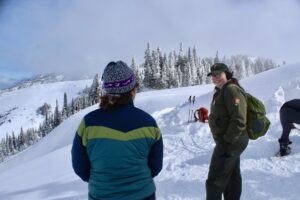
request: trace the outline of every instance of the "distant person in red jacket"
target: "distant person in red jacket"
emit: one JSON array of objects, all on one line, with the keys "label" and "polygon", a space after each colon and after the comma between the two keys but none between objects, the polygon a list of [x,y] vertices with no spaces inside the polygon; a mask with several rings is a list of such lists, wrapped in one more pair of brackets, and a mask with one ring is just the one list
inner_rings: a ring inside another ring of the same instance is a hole
[{"label": "distant person in red jacket", "polygon": [[291,153],[291,149],[289,145],[293,143],[289,140],[289,135],[292,129],[296,128],[295,127],[293,123],[300,124],[300,99],[294,99],[289,101],[288,101],[283,104],[280,110],[280,119],[282,127],[282,134],[278,141],[279,141],[280,149],[279,153],[282,157]]}]

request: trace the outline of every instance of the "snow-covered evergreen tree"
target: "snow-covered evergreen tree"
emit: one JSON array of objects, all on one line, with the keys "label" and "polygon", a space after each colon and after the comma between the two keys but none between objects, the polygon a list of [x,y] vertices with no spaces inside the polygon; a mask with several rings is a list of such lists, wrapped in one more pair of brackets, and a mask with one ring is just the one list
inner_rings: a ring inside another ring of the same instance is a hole
[{"label": "snow-covered evergreen tree", "polygon": [[72,97],[71,106],[71,115],[75,114],[75,105],[74,100]]},{"label": "snow-covered evergreen tree", "polygon": [[219,54],[217,50],[215,57],[214,58],[213,64],[214,63],[220,63],[219,55],[217,54]]},{"label": "snow-covered evergreen tree", "polygon": [[202,59],[203,69],[203,77],[204,83],[211,83],[211,78],[209,77],[207,77],[207,75],[210,71],[210,68],[213,64],[213,58],[207,57],[206,57]]},{"label": "snow-covered evergreen tree", "polygon": [[6,149],[5,141],[3,138],[0,142],[0,162],[3,162],[6,156],[5,153],[5,147]]},{"label": "snow-covered evergreen tree", "polygon": [[18,151],[21,151],[26,148],[26,144],[25,141],[26,143],[25,134],[23,129],[21,126],[20,134],[18,135],[17,142],[17,147]]},{"label": "snow-covered evergreen tree", "polygon": [[77,112],[83,108],[81,107],[83,107],[81,102],[81,98],[76,98],[74,101],[74,112]]},{"label": "snow-covered evergreen tree", "polygon": [[62,121],[62,117],[60,112],[59,109],[58,102],[56,99],[56,105],[54,113],[54,116],[53,127],[57,127]]},{"label": "snow-covered evergreen tree", "polygon": [[6,136],[5,141],[6,145],[5,143],[6,151],[6,156],[9,156],[11,151],[11,146],[10,137],[7,133]]},{"label": "snow-covered evergreen tree", "polygon": [[145,51],[144,60],[145,58],[144,67],[144,77],[143,84],[146,88],[147,87],[151,88],[151,80],[152,82],[154,72],[152,70],[153,61],[151,53],[150,45],[151,44],[147,43],[147,47]]},{"label": "snow-covered evergreen tree", "polygon": [[192,53],[192,52],[191,48],[188,48],[188,62],[190,66],[190,85],[194,85],[198,83],[196,83],[197,81],[197,69],[194,57]]},{"label": "snow-covered evergreen tree", "polygon": [[15,154],[18,148],[17,142],[17,138],[14,133],[13,131],[12,136],[12,140],[13,150],[14,150],[13,154]]},{"label": "snow-covered evergreen tree", "polygon": [[46,116],[51,110],[51,105],[46,103],[44,103],[43,106],[39,107],[37,110],[38,115],[39,114],[43,114],[41,115]]},{"label": "snow-covered evergreen tree", "polygon": [[[45,119],[44,124],[44,130],[45,134],[51,133],[50,132],[54,129],[52,128],[56,128],[52,125],[55,123],[54,115],[52,114],[48,114]],[[60,123],[64,120],[61,118],[60,121]]]},{"label": "snow-covered evergreen tree", "polygon": [[36,142],[38,141],[38,137],[37,133],[34,128],[30,128],[32,129],[28,129],[26,133],[26,143],[28,146],[32,145]]},{"label": "snow-covered evergreen tree", "polygon": [[14,155],[16,152],[17,147],[17,143],[16,138],[14,132],[12,132],[12,136],[8,136],[8,141],[9,153],[10,155]]},{"label": "snow-covered evergreen tree", "polygon": [[187,86],[185,77],[188,76],[184,74],[186,70],[187,71],[189,71],[185,69],[186,63],[186,59],[184,58],[183,51],[182,43],[180,43],[180,46],[178,55],[176,65],[177,71],[179,75],[179,79],[180,85],[178,86]]},{"label": "snow-covered evergreen tree", "polygon": [[168,67],[167,65],[168,69],[167,73],[168,79],[168,87],[170,88],[177,87],[179,86],[179,82],[178,78],[179,79],[177,71],[175,68],[175,61],[176,63],[174,55],[171,51],[171,53],[169,53],[168,62]]},{"label": "snow-covered evergreen tree", "polygon": [[184,57],[182,64],[182,68],[181,66],[182,72],[182,85],[180,85],[184,87],[192,85],[191,70],[191,66],[190,62],[189,62],[187,57]]},{"label": "snow-covered evergreen tree", "polygon": [[138,84],[139,84],[140,88],[141,88],[143,87],[142,76],[141,72],[135,60],[135,57],[132,57],[132,62],[130,67],[131,67],[134,73]]},{"label": "snow-covered evergreen tree", "polygon": [[160,85],[159,84],[159,80],[161,76],[160,65],[159,51],[157,50],[153,50],[152,53],[152,63],[151,70],[153,74],[152,75],[150,81],[150,87],[153,88],[157,89],[161,89]]},{"label": "snow-covered evergreen tree", "polygon": [[62,111],[62,120],[65,120],[69,115],[69,111],[67,101],[67,95],[65,91],[64,93],[64,97]]},{"label": "snow-covered evergreen tree", "polygon": [[88,102],[85,102],[89,105],[93,105],[99,103],[100,99],[101,91],[99,81],[99,76],[100,75],[96,74],[93,80],[92,86],[90,88],[88,95]]},{"label": "snow-covered evergreen tree", "polygon": [[167,62],[167,58],[165,54],[164,55],[160,60],[160,80],[159,78],[158,83],[161,89],[165,88],[169,88],[169,83],[168,85],[169,79],[168,81],[169,77],[168,76],[169,72],[168,72],[169,70]]}]

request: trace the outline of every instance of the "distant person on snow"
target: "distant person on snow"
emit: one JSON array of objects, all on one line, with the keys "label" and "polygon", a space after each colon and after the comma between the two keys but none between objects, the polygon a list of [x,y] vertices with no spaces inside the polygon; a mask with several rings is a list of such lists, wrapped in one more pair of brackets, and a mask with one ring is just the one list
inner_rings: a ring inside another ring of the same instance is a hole
[{"label": "distant person on snow", "polygon": [[289,135],[292,129],[296,128],[295,127],[293,123],[300,124],[300,99],[294,99],[289,101],[288,101],[283,104],[280,110],[280,119],[282,127],[282,134],[278,141],[280,146],[280,150],[279,152],[282,157],[291,153],[291,149],[289,145],[292,143],[289,139]]},{"label": "distant person on snow", "polygon": [[88,200],[103,200],[107,199],[114,200],[155,200],[155,185],[153,179],[162,170],[163,150],[163,143],[161,134],[156,122],[150,115],[134,106],[133,101],[136,95],[138,87],[134,73],[123,61],[109,63],[104,70],[102,78],[103,84],[103,88],[107,93],[101,97],[100,108],[86,115],[81,122],[74,139],[72,149],[72,163],[75,173],[84,181],[89,183],[89,189]]},{"label": "distant person on snow", "polygon": [[206,182],[206,195],[207,200],[221,200],[223,195],[225,200],[239,200],[242,192],[242,179],[240,169],[240,156],[247,146],[249,139],[246,129],[247,109],[247,104],[243,89],[238,83],[237,79],[233,78],[233,72],[230,72],[228,66],[222,63],[216,63],[211,66],[211,72],[207,75],[212,77],[212,82],[216,85],[211,105],[208,122],[216,145],[213,152]]}]

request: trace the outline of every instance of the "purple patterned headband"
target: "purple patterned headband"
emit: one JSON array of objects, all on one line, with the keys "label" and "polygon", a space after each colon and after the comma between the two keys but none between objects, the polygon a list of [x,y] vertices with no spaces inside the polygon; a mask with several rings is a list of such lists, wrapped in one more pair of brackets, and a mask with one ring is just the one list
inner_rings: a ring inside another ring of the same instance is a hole
[{"label": "purple patterned headband", "polygon": [[133,82],[135,77],[134,74],[133,75],[128,78],[128,79],[120,81],[112,82],[104,83],[104,87],[105,89],[110,88],[117,88],[124,87],[129,85]]}]

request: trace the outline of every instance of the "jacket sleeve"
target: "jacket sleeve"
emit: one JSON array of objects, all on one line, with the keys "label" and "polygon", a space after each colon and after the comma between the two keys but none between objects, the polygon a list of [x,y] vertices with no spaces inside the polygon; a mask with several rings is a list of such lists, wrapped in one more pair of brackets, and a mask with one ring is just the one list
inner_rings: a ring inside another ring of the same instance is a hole
[{"label": "jacket sleeve", "polygon": [[148,158],[148,165],[151,171],[152,178],[158,175],[162,168],[163,164],[163,140],[161,134],[160,137],[151,147],[151,149]]},{"label": "jacket sleeve", "polygon": [[223,139],[228,143],[232,144],[238,140],[241,134],[245,131],[246,127],[247,113],[247,103],[246,98],[241,89],[234,85],[232,86],[228,86],[224,94],[226,108],[227,108],[229,116],[229,124]]},{"label": "jacket sleeve", "polygon": [[71,152],[72,156],[72,166],[74,170],[74,171],[83,181],[87,182],[89,181],[90,173],[90,162],[87,153],[86,148],[87,147],[83,145],[82,138],[84,133],[85,127],[84,123],[84,119],[83,119],[75,135]]},{"label": "jacket sleeve", "polygon": [[300,99],[295,99],[291,100],[287,102],[285,102],[281,108],[281,109],[286,107],[293,108],[295,110],[296,110],[300,112]]}]

